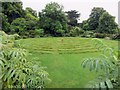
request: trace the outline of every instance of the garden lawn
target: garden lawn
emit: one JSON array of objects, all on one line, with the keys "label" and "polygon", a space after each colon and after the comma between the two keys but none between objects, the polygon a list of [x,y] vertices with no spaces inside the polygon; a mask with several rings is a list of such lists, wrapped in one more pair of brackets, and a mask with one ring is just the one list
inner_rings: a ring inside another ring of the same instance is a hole
[{"label": "garden lawn", "polygon": [[[58,38],[54,37],[55,38],[35,38],[23,39],[16,41],[20,43],[21,47],[29,51],[28,60],[34,61],[36,64],[40,64],[47,67],[46,70],[49,74],[50,75],[49,77],[51,80],[51,82],[47,83],[46,86],[48,88],[85,88],[89,81],[94,80],[97,76],[99,74],[93,71],[91,72],[87,69],[83,69],[81,66],[81,62],[82,62],[84,58],[93,57],[98,57],[96,56],[100,53],[99,52],[97,49],[96,50],[92,44],[91,39],[92,38],[88,38],[70,37],[62,37]],[[117,41],[111,40],[103,40],[107,45],[113,48],[118,48]]]}]

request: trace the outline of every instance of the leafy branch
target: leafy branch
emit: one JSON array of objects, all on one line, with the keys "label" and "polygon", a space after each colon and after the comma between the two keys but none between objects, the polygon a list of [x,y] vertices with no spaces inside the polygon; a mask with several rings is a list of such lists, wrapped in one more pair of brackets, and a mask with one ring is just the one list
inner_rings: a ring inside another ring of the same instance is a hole
[{"label": "leafy branch", "polygon": [[[36,63],[30,62],[28,59],[27,61],[27,56],[28,54],[26,50],[19,48],[13,47],[15,46],[14,44],[14,40],[11,40],[11,42],[3,43],[10,40],[9,39],[9,38],[4,39],[4,41],[2,41],[4,36],[4,38],[7,36],[4,32],[3,35],[0,36],[1,41],[0,42],[0,67],[1,71],[0,76],[0,80],[2,81],[2,85],[1,83],[3,89],[8,88],[43,88],[45,83],[45,82],[51,80],[48,77],[49,75],[44,69],[41,65],[37,65]],[[12,44],[11,45],[11,46],[8,45]]]},{"label": "leafy branch", "polygon": [[99,76],[97,80],[93,81],[95,83],[93,84],[92,82],[91,87],[94,88],[112,88],[114,87],[113,84],[114,86],[113,82],[117,84],[119,82],[117,81],[118,75],[117,77],[118,73],[118,55],[116,51],[117,50],[114,50],[103,43],[102,40],[98,39],[94,38],[96,39],[92,39],[92,41],[96,49],[97,47],[98,51],[99,49],[101,53],[100,54],[96,59],[95,57],[89,58],[85,58],[82,63],[83,64],[81,64],[83,68],[89,68],[90,71],[94,70],[94,71],[98,72],[102,72]]}]

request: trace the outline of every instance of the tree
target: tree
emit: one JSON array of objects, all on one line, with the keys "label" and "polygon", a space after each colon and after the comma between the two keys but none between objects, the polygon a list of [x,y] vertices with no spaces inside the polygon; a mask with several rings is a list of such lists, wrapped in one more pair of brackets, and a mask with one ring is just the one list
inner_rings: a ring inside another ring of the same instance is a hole
[{"label": "tree", "polygon": [[26,27],[27,25],[27,21],[23,18],[18,18],[14,20],[13,21],[11,24],[11,28],[10,26],[11,30],[11,33],[17,33],[21,35],[22,35],[26,32],[24,31],[28,28]]},{"label": "tree", "polygon": [[27,7],[25,11],[26,12],[25,19],[27,24],[26,28],[27,26],[27,30],[34,30],[39,28],[38,24],[39,20],[39,18],[37,16],[37,12],[31,8]]},{"label": "tree", "polygon": [[10,26],[10,25],[14,19],[15,20],[17,18],[24,17],[25,15],[25,13],[23,9],[22,8],[22,2],[19,0],[17,0],[17,2],[12,1],[14,0],[9,0],[9,2],[2,1],[2,11],[0,17],[2,14],[2,30],[5,31],[5,32],[10,34],[11,33]]},{"label": "tree", "polygon": [[99,21],[98,32],[103,33],[107,33],[112,34],[118,32],[116,31],[118,27],[117,28],[117,23],[115,21],[115,17],[111,16],[109,13],[105,12],[104,12],[99,19]]},{"label": "tree", "polygon": [[79,15],[78,11],[74,10],[69,11],[65,12],[66,13],[67,13],[68,20],[68,24],[72,26],[77,26],[78,24],[78,20],[76,20],[80,17],[80,13]]},{"label": "tree", "polygon": [[84,30],[89,30],[89,28],[88,21],[86,20],[84,20],[81,25],[81,28]]},{"label": "tree", "polygon": [[40,20],[39,21],[41,29],[42,27],[45,31],[45,34],[49,34],[53,36],[63,36],[67,29],[67,18],[63,10],[63,6],[62,6],[55,2],[52,2],[48,4],[45,6],[45,10],[44,8],[40,14],[39,12],[39,16]]},{"label": "tree", "polygon": [[0,13],[0,17],[2,18],[1,23],[1,30],[5,31],[6,33],[10,33],[10,25],[8,21],[8,19],[6,15],[2,13]]},{"label": "tree", "polygon": [[94,7],[92,10],[88,20],[86,21],[88,21],[89,29],[90,30],[96,30],[98,27],[99,23],[99,19],[102,15],[105,11],[106,12],[103,8],[98,7]]},{"label": "tree", "polygon": [[82,29],[87,30],[94,30],[98,33],[105,33],[112,34],[118,32],[118,26],[115,21],[115,17],[114,17],[107,12],[107,11],[102,8],[98,7],[94,7],[92,10],[92,11],[89,18],[87,20],[83,21],[81,27],[82,25]]},{"label": "tree", "polygon": [[2,2],[2,14],[3,12],[5,16],[6,15],[8,19],[8,22],[11,23],[14,19],[22,17],[22,19],[25,15],[25,13],[22,7],[22,2],[20,0],[17,2],[13,2],[13,0],[9,1],[11,2]]},{"label": "tree", "polygon": [[28,6],[25,10],[26,13],[30,13],[32,16],[37,17],[37,12],[31,8],[29,7]]},{"label": "tree", "polygon": [[[36,33],[36,32],[39,32],[35,30],[37,30],[37,27],[36,22],[37,24],[36,20],[31,20],[33,19],[29,20],[31,19],[27,20],[24,18],[18,18],[14,20],[12,21],[14,22],[12,22],[10,27],[11,31],[12,34],[17,33],[21,36],[32,37],[34,37]],[[38,35],[39,33],[36,34]],[[41,32],[40,35],[41,37]]]}]

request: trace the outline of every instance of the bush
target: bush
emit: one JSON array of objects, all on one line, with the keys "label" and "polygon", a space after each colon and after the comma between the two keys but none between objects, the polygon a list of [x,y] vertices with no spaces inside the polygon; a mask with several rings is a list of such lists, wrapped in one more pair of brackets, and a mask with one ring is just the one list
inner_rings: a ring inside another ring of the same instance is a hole
[{"label": "bush", "polygon": [[19,40],[21,37],[17,34],[13,34],[13,35],[15,39],[15,40]]},{"label": "bush", "polygon": [[36,34],[37,35],[41,37],[45,36],[44,35],[44,29],[37,29],[35,30]]},{"label": "bush", "polygon": [[118,39],[120,39],[120,34],[113,34],[111,37],[113,40]]},{"label": "bush", "polygon": [[38,29],[34,30],[29,30],[27,34],[27,32],[25,33],[27,37],[33,38],[38,37],[36,38],[41,37],[45,36],[44,35],[44,30],[42,29]]},{"label": "bush", "polygon": [[104,38],[108,37],[111,38],[112,34],[100,33],[95,33],[94,36],[96,38]]},{"label": "bush", "polygon": [[80,35],[85,33],[85,31],[81,29],[79,32]]},{"label": "bush", "polygon": [[[44,69],[44,67],[40,67],[42,66],[34,62],[27,60],[27,54],[28,54],[26,50],[24,49],[19,48],[21,47],[15,47],[14,42],[13,40],[12,42],[13,37],[14,39],[13,35],[5,35],[7,36],[3,36],[6,37],[8,39],[7,42],[10,38],[13,45],[10,47],[9,48],[9,44],[5,44],[0,41],[0,80],[1,82],[2,80],[2,85],[0,81],[0,86],[1,86],[0,89],[1,89],[5,90],[3,89],[9,88],[13,89],[13,88],[17,89],[18,88],[22,89],[29,88],[29,89],[32,88],[41,88],[45,86],[43,85],[47,82],[45,81],[49,81],[48,75],[49,75]],[[4,38],[2,37],[1,37],[4,32],[2,32],[2,35],[0,32],[1,36],[0,34],[0,39]]]},{"label": "bush", "polygon": [[105,38],[105,34],[101,33],[95,33],[95,38]]},{"label": "bush", "polygon": [[0,31],[0,40],[3,44],[5,41],[6,43],[7,35],[4,31]]},{"label": "bush", "polygon": [[94,36],[94,33],[91,31],[86,31],[80,36],[83,37],[89,38]]},{"label": "bush", "polygon": [[22,39],[24,39],[28,38],[28,36],[24,36],[26,35],[22,36]]},{"label": "bush", "polygon": [[67,32],[66,36],[71,36],[76,37],[74,36],[79,36],[84,33],[84,29],[83,31],[80,27],[74,26],[76,27],[70,27],[68,33]]}]

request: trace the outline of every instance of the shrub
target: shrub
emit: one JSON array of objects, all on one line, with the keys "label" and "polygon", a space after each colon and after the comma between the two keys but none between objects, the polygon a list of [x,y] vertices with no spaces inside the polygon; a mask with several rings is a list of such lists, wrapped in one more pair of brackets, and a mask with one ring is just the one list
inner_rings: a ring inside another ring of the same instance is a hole
[{"label": "shrub", "polygon": [[67,36],[71,36],[76,37],[74,36],[79,36],[84,33],[84,29],[83,31],[80,27],[75,26],[77,27],[70,27],[70,28],[67,34],[65,35]]},{"label": "shrub", "polygon": [[115,40],[116,39],[120,39],[120,34],[114,34],[110,37]]},{"label": "shrub", "polygon": [[104,38],[108,37],[111,38],[112,34],[100,33],[95,33],[94,36],[96,38]]},{"label": "shrub", "polygon": [[26,35],[22,36],[22,39],[24,39],[28,38],[28,36],[24,36]]},{"label": "shrub", "polygon": [[89,38],[95,36],[92,34],[95,34],[91,31],[86,31],[80,36],[83,37]]},{"label": "shrub", "polygon": [[5,43],[7,38],[7,34],[3,31],[0,31],[0,41],[3,43]]},{"label": "shrub", "polygon": [[15,39],[15,40],[19,40],[21,37],[17,34],[13,34],[13,35]]},{"label": "shrub", "polygon": [[105,34],[101,33],[95,33],[95,38],[105,38]]},{"label": "shrub", "polygon": [[42,29],[37,29],[35,30],[29,30],[29,31],[25,33],[27,37],[33,38],[38,37],[43,37],[44,35],[44,30]]},{"label": "shrub", "polygon": [[35,32],[36,30],[36,35],[37,35],[41,37],[45,36],[44,35],[44,29],[36,29]]},{"label": "shrub", "polygon": [[[27,58],[27,54],[28,54],[26,50],[19,48],[17,47],[16,49],[15,45],[14,45],[10,47],[8,45],[10,44],[4,44],[1,39],[0,44],[0,70],[1,68],[0,73],[0,79],[2,82],[2,84],[0,83],[2,87],[2,89],[11,88],[11,89],[13,88],[17,89],[16,88],[26,89],[24,88],[40,88],[44,87],[44,83],[49,80],[48,75],[48,74],[39,64],[32,62],[28,61]],[[7,35],[7,36],[12,37],[8,38],[5,36],[7,39],[11,39],[11,40],[12,43],[14,43],[14,41],[12,42],[12,39],[11,38],[13,37],[11,34],[11,36]],[[2,35],[0,35],[0,39],[4,38],[2,36]]]},{"label": "shrub", "polygon": [[80,35],[85,33],[85,31],[81,29],[79,32]]}]

